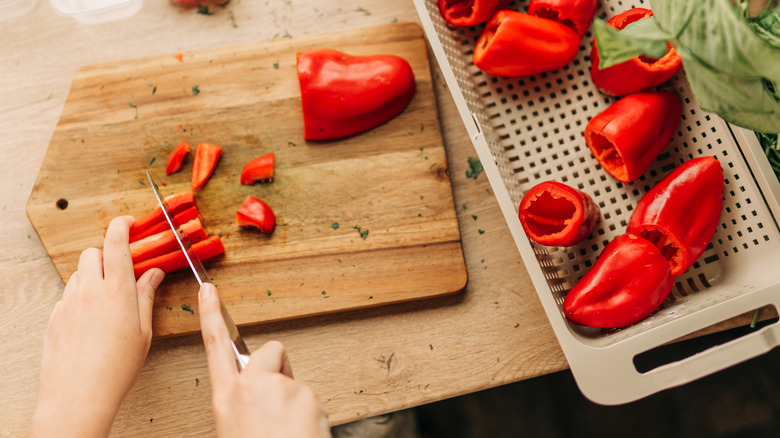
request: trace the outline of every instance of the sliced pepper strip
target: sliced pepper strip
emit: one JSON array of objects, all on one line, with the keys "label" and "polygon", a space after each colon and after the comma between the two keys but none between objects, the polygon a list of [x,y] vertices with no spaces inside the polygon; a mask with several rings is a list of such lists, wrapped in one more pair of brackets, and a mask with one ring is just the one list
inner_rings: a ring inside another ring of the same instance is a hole
[{"label": "sliced pepper strip", "polygon": [[166,166],[166,174],[170,175],[180,170],[181,169],[183,160],[187,154],[191,151],[191,146],[186,140],[182,140],[174,149],[169,155],[167,159]]},{"label": "sliced pepper strip", "polygon": [[[166,274],[189,266],[181,249],[177,248],[175,251],[165,254],[133,264],[134,273],[136,278],[139,278],[143,273],[152,268],[156,267],[162,269]],[[192,249],[200,261],[205,261],[220,254],[224,253],[225,249],[219,237],[215,235],[205,240],[199,242],[192,245]]]},{"label": "sliced pepper strip", "polygon": [[274,176],[274,166],[275,160],[274,153],[271,152],[248,161],[242,169],[240,177],[240,183],[243,185],[251,185],[258,181],[272,180]]},{"label": "sliced pepper strip", "polygon": [[191,184],[193,191],[203,187],[212,175],[219,161],[221,155],[222,147],[217,145],[198,142],[196,148],[195,156],[194,156],[191,180]]},{"label": "sliced pepper strip", "polygon": [[548,19],[559,22],[575,30],[582,38],[590,27],[598,7],[598,0],[530,0],[528,7],[528,14]]},{"label": "sliced pepper strip", "polygon": [[[171,252],[179,248],[178,242],[173,232],[169,229],[164,231],[141,239],[130,244],[131,256],[134,264],[163,254]],[[207,238],[207,235],[200,220],[196,218],[181,225],[180,230],[180,238],[189,240],[191,245]]]},{"label": "sliced pepper strip", "polygon": [[[130,236],[130,242],[132,243],[147,237],[170,229],[170,225],[163,219],[163,221],[157,223],[135,234]],[[193,206],[174,215],[175,221],[179,224],[186,223],[194,219],[200,219],[197,207]]]},{"label": "sliced pepper strip", "polygon": [[590,196],[581,191],[555,181],[547,181],[536,185],[528,191],[520,202],[518,215],[521,223],[528,237],[538,243],[550,246],[569,246],[577,244],[589,236],[600,217],[599,209]]},{"label": "sliced pepper strip", "polygon": [[274,213],[268,205],[263,201],[248,195],[238,212],[236,212],[236,222],[239,226],[246,227],[254,227],[265,233],[270,233],[274,230],[276,223],[276,218]]},{"label": "sliced pepper strip", "polygon": [[472,26],[489,20],[498,10],[505,9],[511,0],[438,0],[438,6],[443,17],[448,24],[455,26]]},{"label": "sliced pepper strip", "polygon": [[[165,222],[165,218],[160,206],[156,206],[153,211],[143,217],[136,220],[131,227],[129,232],[130,242],[138,240],[138,235],[145,231],[149,228],[161,222]],[[175,215],[187,209],[195,206],[195,199],[192,191],[182,191],[165,197],[164,200],[171,213]]]}]

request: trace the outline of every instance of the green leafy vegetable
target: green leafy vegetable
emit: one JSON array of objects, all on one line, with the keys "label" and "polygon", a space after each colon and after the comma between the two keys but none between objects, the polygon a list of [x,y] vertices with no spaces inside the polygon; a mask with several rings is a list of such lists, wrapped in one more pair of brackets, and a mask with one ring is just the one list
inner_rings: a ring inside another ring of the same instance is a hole
[{"label": "green leafy vegetable", "polygon": [[191,313],[192,314],[194,314],[194,312],[190,307],[188,304],[182,304],[181,307],[184,311],[187,311]]},{"label": "green leafy vegetable", "polygon": [[198,95],[200,93],[199,86],[200,85],[193,85],[192,88],[192,92],[194,95]]},{"label": "green leafy vegetable", "polygon": [[476,179],[479,174],[483,171],[483,167],[480,160],[472,157],[468,157],[467,160],[470,168],[466,170],[466,175],[467,177]]},{"label": "green leafy vegetable", "polygon": [[593,24],[599,56],[599,68],[603,69],[629,60],[640,55],[645,55],[656,59],[662,57],[668,50],[667,43],[673,36],[659,28],[656,21],[651,16],[629,24],[622,30],[615,29],[602,20],[597,18]]}]

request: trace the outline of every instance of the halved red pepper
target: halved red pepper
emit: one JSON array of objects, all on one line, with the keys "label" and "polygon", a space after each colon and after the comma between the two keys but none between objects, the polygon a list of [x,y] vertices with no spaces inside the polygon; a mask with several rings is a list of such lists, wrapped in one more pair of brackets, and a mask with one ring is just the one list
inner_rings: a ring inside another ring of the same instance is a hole
[{"label": "halved red pepper", "polygon": [[[145,229],[140,231],[135,234],[130,236],[130,243],[134,242],[144,238],[170,229],[168,222],[164,220],[154,224]],[[183,224],[194,219],[200,219],[197,207],[193,206],[173,215],[177,224]]]},{"label": "halved red pepper", "polygon": [[[164,215],[160,206],[156,206],[153,211],[134,222],[129,231],[130,240],[131,242],[139,239],[139,235],[151,227],[165,221]],[[182,191],[165,197],[164,200],[171,213],[175,215],[185,210],[196,206],[194,196],[191,191]]]},{"label": "halved red pepper", "polygon": [[472,26],[487,21],[493,16],[496,11],[506,8],[511,0],[438,0],[438,6],[443,17],[448,24],[455,26]]},{"label": "halved red pepper", "polygon": [[251,185],[258,181],[272,180],[274,176],[274,163],[275,161],[274,152],[268,153],[253,159],[246,163],[242,169],[240,177],[240,183],[244,185]]},{"label": "halved red pepper", "polygon": [[586,193],[555,181],[547,181],[536,185],[527,192],[521,201],[519,207],[519,219],[528,237],[541,244],[551,246],[570,246],[578,243],[588,237],[600,216],[599,208]]},{"label": "halved red pepper", "polygon": [[580,36],[573,29],[558,22],[510,10],[503,10],[496,13],[486,26],[476,43],[473,53],[473,62],[476,67],[489,74],[512,77],[527,76],[559,69],[573,60],[579,50]]},{"label": "halved red pepper", "polygon": [[590,27],[598,7],[598,0],[532,0],[529,2],[527,14],[536,16],[559,22],[575,30],[582,38]]},{"label": "halved red pepper", "polygon": [[668,91],[647,91],[629,95],[619,100],[591,119],[586,126],[584,133],[586,142],[592,153],[604,169],[619,181],[630,182],[642,175],[650,166],[659,153],[667,146],[677,130],[681,117],[681,105],[675,93]]},{"label": "halved red pepper", "polygon": [[[669,43],[667,53],[659,59],[655,59],[644,56],[638,56],[619,64],[603,69],[598,68],[600,62],[596,42],[594,38],[591,54],[591,77],[594,85],[604,93],[615,96],[623,96],[628,94],[653,88],[665,82],[679,72],[682,66],[681,58],[673,46]],[[636,21],[647,18],[653,15],[652,10],[641,8],[633,8],[613,17],[608,21],[609,25],[619,30]]]},{"label": "halved red pepper", "polygon": [[[139,278],[143,273],[152,268],[156,267],[162,269],[164,272],[169,273],[189,266],[181,249],[177,248],[175,251],[152,258],[133,264],[134,273],[136,278]],[[219,237],[215,235],[192,245],[192,250],[202,262],[220,254],[224,253],[225,249]]]},{"label": "halved red pepper", "polygon": [[334,50],[322,49],[298,52],[296,56],[297,71],[301,93],[304,127],[304,139],[309,140],[326,140],[347,137],[369,130],[390,120],[403,111],[415,93],[415,81],[412,69],[406,59],[393,55],[354,56]]},{"label": "halved red pepper", "polygon": [[[171,252],[179,248],[179,245],[176,237],[170,229],[141,239],[130,244],[131,256],[134,264],[138,262]],[[191,245],[207,238],[207,235],[200,220],[196,218],[181,225],[180,230],[180,238],[189,240]]]},{"label": "halved red pepper", "polygon": [[677,276],[686,271],[701,255],[709,244],[719,222],[722,207],[724,182],[722,169],[718,160],[712,157],[700,157],[689,160],[676,168],[662,180],[648,191],[638,203],[628,223],[627,232],[643,237],[658,247],[665,258],[669,260],[672,275]]},{"label": "halved red pepper", "polygon": [[251,196],[247,196],[239,211],[236,212],[236,222],[239,226],[248,227],[253,227],[258,228],[261,232],[270,233],[274,230],[276,223],[276,218],[274,213],[270,207],[263,201]]},{"label": "halved red pepper", "polygon": [[193,161],[193,165],[191,179],[191,184],[193,191],[203,187],[214,172],[220,158],[222,149],[220,146],[212,144],[197,142],[195,155]]},{"label": "halved red pepper", "polygon": [[181,169],[183,160],[187,154],[191,151],[191,146],[186,140],[182,140],[174,149],[169,155],[167,159],[166,166],[166,174],[170,175],[180,170]]},{"label": "halved red pepper", "polygon": [[632,234],[625,234],[616,238],[607,245],[594,265],[567,294],[564,301],[564,314],[572,322],[592,327],[607,328],[623,327],[639,321],[654,312],[670,293],[674,282],[668,262],[657,247],[648,241]]}]

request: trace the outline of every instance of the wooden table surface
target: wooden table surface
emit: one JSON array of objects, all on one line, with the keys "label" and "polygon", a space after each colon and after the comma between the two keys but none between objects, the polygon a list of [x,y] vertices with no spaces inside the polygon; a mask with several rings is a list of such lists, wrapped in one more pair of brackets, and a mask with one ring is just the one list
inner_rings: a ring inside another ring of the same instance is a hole
[{"label": "wooden table surface", "polygon": [[[251,350],[274,338],[286,344],[297,378],[311,385],[329,410],[332,424],[339,424],[566,369],[566,361],[549,325],[484,174],[475,179],[466,178],[467,158],[476,155],[432,57],[435,86],[469,278],[467,290],[454,296],[242,329]],[[0,179],[0,238],[4,248],[0,255],[0,351],[3,368],[0,399],[5,407],[0,414],[0,437],[24,436],[35,404],[42,340],[48,317],[64,286],[25,213],[25,207],[76,70],[83,65],[190,50],[403,21],[419,22],[412,1],[350,0],[325,2],[310,0],[265,1],[233,0],[224,8],[214,7],[212,16],[174,7],[165,0],[146,1],[139,13],[122,21],[89,26],[55,14],[46,0],[39,0],[33,12],[1,23],[3,48],[0,52],[0,148],[4,157]],[[126,399],[114,425],[113,436],[214,436],[206,358],[199,335],[155,340],[136,385]]]}]

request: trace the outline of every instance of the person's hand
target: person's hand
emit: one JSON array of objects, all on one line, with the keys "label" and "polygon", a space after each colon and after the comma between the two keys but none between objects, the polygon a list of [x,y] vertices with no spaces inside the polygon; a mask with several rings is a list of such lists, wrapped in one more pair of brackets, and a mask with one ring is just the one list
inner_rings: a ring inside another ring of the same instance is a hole
[{"label": "person's hand", "polygon": [[212,389],[212,400],[218,436],[226,438],[261,437],[266,438],[289,437],[302,438],[330,436],[326,412],[321,402],[309,387],[293,380],[292,370],[283,345],[275,341],[268,342],[252,354],[248,365],[242,372],[238,372],[235,356],[227,328],[221,313],[218,293],[213,285],[204,282],[199,293],[199,309],[201,328],[207,355]]},{"label": "person's hand", "polygon": [[44,340],[38,398],[32,424],[30,436],[86,437],[107,436],[120,405],[136,380],[150,347],[152,332],[151,324],[154,293],[165,274],[157,268],[148,271],[135,281],[128,241],[129,226],[134,222],[132,217],[124,216],[112,220],[105,235],[103,251],[93,248],[82,251],[77,270],[66,284],[62,298],[56,305],[50,317]]}]

